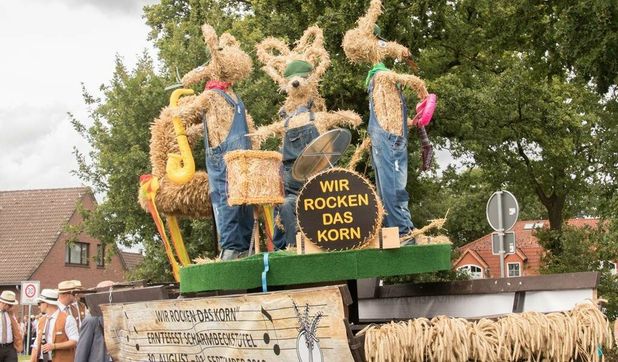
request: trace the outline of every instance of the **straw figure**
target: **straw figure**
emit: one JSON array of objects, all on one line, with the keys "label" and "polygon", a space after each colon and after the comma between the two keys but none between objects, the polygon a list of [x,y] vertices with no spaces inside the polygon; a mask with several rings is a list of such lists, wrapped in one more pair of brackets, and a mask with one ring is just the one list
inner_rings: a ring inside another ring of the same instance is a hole
[{"label": "straw figure", "polygon": [[324,100],[320,95],[318,89],[319,82],[330,64],[330,58],[323,44],[323,32],[318,26],[311,26],[305,30],[304,34],[293,49],[279,39],[269,37],[257,45],[257,54],[260,61],[265,64],[262,69],[277,83],[281,91],[285,92],[287,97],[279,112],[280,121],[261,127],[252,136],[258,143],[273,135],[281,138],[284,169],[285,192],[286,198],[284,204],[278,208],[278,220],[274,243],[279,248],[284,248],[288,245],[295,245],[296,227],[295,205],[297,196],[302,184],[291,176],[292,166],[305,147],[322,133],[337,126],[344,125],[356,127],[362,122],[360,116],[353,111],[346,110],[327,113]]},{"label": "straw figure", "polygon": [[[160,186],[155,201],[160,211],[166,214],[196,218],[205,218],[210,216],[210,202],[214,210],[214,214],[221,245],[223,259],[234,258],[248,249],[253,221],[252,210],[245,206],[228,207],[225,187],[226,177],[226,170],[223,154],[233,150],[254,148],[247,134],[254,129],[253,120],[246,111],[242,101],[231,88],[233,84],[246,78],[252,72],[252,59],[241,49],[237,40],[231,34],[223,33],[220,38],[209,24],[203,24],[202,31],[211,60],[206,64],[193,69],[182,78],[182,86],[187,87],[206,81],[204,92],[196,96],[187,96],[180,99],[176,110],[166,107],[151,127],[150,157],[153,169],[153,175],[160,179]],[[166,164],[169,153],[178,153],[178,145],[172,119],[175,115],[180,117],[185,128],[188,141],[192,148],[203,135],[206,152],[206,171],[196,171],[193,177],[188,183],[181,185],[175,184],[166,177]]]},{"label": "straw figure", "polygon": [[[408,169],[408,153],[407,149],[408,127],[415,126],[416,120],[409,119],[407,108],[401,87],[411,87],[422,101],[429,96],[423,80],[414,75],[397,73],[386,68],[382,62],[386,58],[398,60],[410,60],[410,51],[400,44],[383,40],[380,36],[380,29],[375,22],[382,12],[380,0],[371,0],[367,14],[359,19],[357,27],[346,32],[342,45],[347,58],[354,63],[365,63],[373,65],[366,78],[366,83],[370,100],[370,116],[368,131],[372,147],[372,163],[376,173],[376,185],[386,211],[384,222],[386,227],[398,227],[401,240],[413,242],[412,232],[414,228],[408,206],[409,195],[406,189]],[[428,157],[432,150],[424,148],[423,155]]]}]

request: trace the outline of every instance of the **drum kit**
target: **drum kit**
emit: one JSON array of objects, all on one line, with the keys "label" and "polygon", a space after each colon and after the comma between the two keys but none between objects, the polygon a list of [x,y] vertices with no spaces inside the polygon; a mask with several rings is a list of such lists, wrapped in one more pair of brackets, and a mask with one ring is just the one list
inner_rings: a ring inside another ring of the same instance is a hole
[{"label": "drum kit", "polygon": [[[264,220],[267,251],[274,251],[272,239],[274,232],[273,206],[282,204],[284,200],[283,172],[282,155],[277,151],[238,150],[229,153],[225,157],[228,172],[227,181],[228,202],[232,205],[252,205],[254,210],[254,227],[249,254],[260,252],[259,227],[259,216],[262,215]],[[328,170],[333,167],[341,157],[351,141],[351,132],[346,129],[333,129],[319,136],[308,145],[294,163],[292,170],[292,177],[299,182],[305,182],[310,178]]]}]

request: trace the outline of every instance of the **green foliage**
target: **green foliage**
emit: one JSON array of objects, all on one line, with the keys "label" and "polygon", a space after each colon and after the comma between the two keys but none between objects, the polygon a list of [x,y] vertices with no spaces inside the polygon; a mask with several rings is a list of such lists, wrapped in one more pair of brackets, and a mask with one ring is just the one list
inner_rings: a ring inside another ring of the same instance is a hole
[{"label": "green foliage", "polygon": [[582,228],[566,227],[559,231],[551,230],[540,230],[537,235],[542,246],[553,251],[546,254],[543,258],[541,272],[545,274],[577,272],[596,271],[601,273],[600,283],[598,287],[598,296],[607,300],[606,313],[611,320],[618,318],[618,276],[610,274],[610,263],[618,261],[618,229],[616,223],[606,223],[600,223],[597,228]]}]

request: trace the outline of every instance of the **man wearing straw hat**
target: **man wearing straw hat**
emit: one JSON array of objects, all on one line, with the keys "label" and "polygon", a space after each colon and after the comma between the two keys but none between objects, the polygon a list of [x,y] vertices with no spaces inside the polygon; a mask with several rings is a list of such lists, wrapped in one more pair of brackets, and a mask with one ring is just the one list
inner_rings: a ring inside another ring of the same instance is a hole
[{"label": "man wearing straw hat", "polygon": [[35,362],[39,361],[70,362],[74,362],[75,349],[79,336],[75,319],[71,316],[59,309],[59,295],[56,290],[48,289],[43,289],[38,299],[39,309],[46,314],[39,319],[37,337],[30,361]]},{"label": "man wearing straw hat", "polygon": [[[69,281],[65,281],[60,283],[58,287],[59,289],[59,294],[67,294],[67,302],[65,311],[71,315],[77,322],[78,331],[81,327],[82,322],[89,313],[87,308],[85,304],[79,300],[78,294],[82,292],[83,288],[81,282],[78,280],[71,280]],[[60,295],[60,300],[65,300]],[[62,285],[65,289],[60,289]],[[60,291],[64,290],[65,292]]]},{"label": "man wearing straw hat", "polygon": [[22,351],[23,344],[22,337],[17,320],[11,310],[17,304],[15,292],[10,291],[3,291],[0,295],[0,362],[17,362],[17,353]]}]

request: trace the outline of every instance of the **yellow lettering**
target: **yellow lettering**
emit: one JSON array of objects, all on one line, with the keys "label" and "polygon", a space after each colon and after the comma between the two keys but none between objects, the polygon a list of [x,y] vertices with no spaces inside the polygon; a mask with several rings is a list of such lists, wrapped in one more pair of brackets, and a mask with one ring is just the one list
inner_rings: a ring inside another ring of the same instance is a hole
[{"label": "yellow lettering", "polygon": [[329,197],[327,198],[326,199],[326,204],[328,208],[335,208],[337,204],[336,203],[336,198],[334,197]]},{"label": "yellow lettering", "polygon": [[310,210],[314,210],[314,200],[312,199],[304,199],[304,209],[305,211]]},{"label": "yellow lettering", "polygon": [[349,240],[349,233],[350,229],[343,228],[339,230],[339,239],[344,239]]},{"label": "yellow lettering", "polygon": [[331,225],[333,222],[333,217],[332,215],[328,213],[324,213],[322,216],[323,221],[323,225]]},{"label": "yellow lettering", "polygon": [[340,191],[346,190],[349,191],[349,180],[345,179],[341,179],[340,181],[339,179],[339,185]]},{"label": "yellow lettering", "polygon": [[324,209],[325,205],[325,201],[324,198],[318,198],[314,200],[315,204],[315,208],[319,210],[320,210]]},{"label": "yellow lettering", "polygon": [[326,231],[328,230],[320,230],[317,232],[318,242],[324,241],[328,241],[328,239],[326,237]]},{"label": "yellow lettering", "polygon": [[359,199],[358,205],[360,206],[365,205],[369,205],[368,196],[368,194],[362,194],[364,195],[359,194],[357,195]]},{"label": "yellow lettering", "polygon": [[350,238],[353,239],[360,239],[361,235],[360,227],[355,227],[357,228],[350,228]]},{"label": "yellow lettering", "polygon": [[347,211],[345,212],[344,213],[344,221],[345,223],[349,223],[353,222],[353,218],[352,213],[353,212]]},{"label": "yellow lettering", "polygon": [[358,195],[349,195],[348,197],[348,201],[349,207],[354,207],[358,206]]},{"label": "yellow lettering", "polygon": [[327,192],[331,192],[333,191],[334,181],[320,181],[320,186],[323,193]]}]

